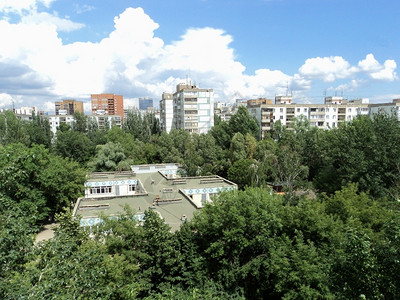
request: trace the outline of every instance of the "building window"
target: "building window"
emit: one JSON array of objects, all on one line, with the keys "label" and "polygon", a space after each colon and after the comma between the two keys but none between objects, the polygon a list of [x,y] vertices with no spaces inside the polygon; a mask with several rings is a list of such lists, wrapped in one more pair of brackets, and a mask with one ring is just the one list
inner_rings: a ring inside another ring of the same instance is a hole
[{"label": "building window", "polygon": [[131,184],[130,186],[129,184],[129,192],[133,192],[136,191],[136,185],[135,184]]},{"label": "building window", "polygon": [[283,108],[280,108],[280,112],[283,112]]},{"label": "building window", "polygon": [[90,188],[90,194],[110,194],[112,191],[112,186],[100,186],[102,187],[98,187]]},{"label": "building window", "polygon": [[280,119],[283,119],[283,116],[280,116]]},{"label": "building window", "polygon": [[304,108],[304,112],[307,112],[307,108]]},{"label": "building window", "polygon": [[297,112],[300,112],[300,108],[297,108]]}]

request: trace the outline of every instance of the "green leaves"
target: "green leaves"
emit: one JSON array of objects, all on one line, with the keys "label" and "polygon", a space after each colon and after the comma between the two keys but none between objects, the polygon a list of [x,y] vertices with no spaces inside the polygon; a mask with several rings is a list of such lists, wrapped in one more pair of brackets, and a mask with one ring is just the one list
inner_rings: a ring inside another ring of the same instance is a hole
[{"label": "green leaves", "polygon": [[12,144],[8,146],[0,149],[0,192],[2,192],[15,202],[20,204],[22,209],[28,214],[32,214],[36,217],[38,221],[43,221],[58,212],[64,207],[75,201],[83,192],[83,184],[86,173],[78,164],[63,158],[51,155],[43,146],[35,145],[29,149],[21,144]]}]

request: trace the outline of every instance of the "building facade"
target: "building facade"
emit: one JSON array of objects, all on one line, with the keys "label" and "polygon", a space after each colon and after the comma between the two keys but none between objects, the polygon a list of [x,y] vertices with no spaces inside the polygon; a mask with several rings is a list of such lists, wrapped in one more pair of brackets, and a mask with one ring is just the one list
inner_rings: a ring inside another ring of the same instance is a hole
[{"label": "building facade", "polygon": [[270,131],[274,123],[280,121],[282,125],[289,129],[293,127],[295,119],[304,118],[309,120],[311,126],[326,129],[338,127],[340,123],[353,120],[357,115],[369,115],[369,103],[368,99],[359,99],[350,101],[346,100],[341,97],[325,97],[325,104],[296,104],[292,102],[291,96],[277,96],[274,104],[262,104],[248,105],[247,107],[251,115],[256,118],[260,128],[260,134],[261,138],[265,137],[266,133]]},{"label": "building facade", "polygon": [[98,127],[100,130],[107,129],[111,129],[111,127],[116,126],[121,128],[122,126],[122,117],[118,115],[113,115],[99,114],[95,114],[97,115],[92,115],[91,118],[97,123]]},{"label": "building facade", "polygon": [[173,114],[174,110],[173,103],[173,94],[164,92],[162,95],[162,99],[160,101],[160,126],[162,131],[166,131],[168,133],[171,131],[173,122]]},{"label": "building facade", "polygon": [[149,98],[139,98],[139,110],[146,110],[153,109],[153,99]]},{"label": "building facade", "polygon": [[385,113],[389,115],[395,115],[400,122],[400,99],[393,99],[393,101],[388,103],[369,104],[370,114],[372,118],[375,114],[381,113]]},{"label": "building facade", "polygon": [[50,128],[54,135],[55,136],[57,132],[58,127],[63,123],[68,125],[72,127],[74,122],[74,118],[73,115],[47,115],[43,116],[45,117],[49,120]]},{"label": "building facade", "polygon": [[84,103],[80,101],[70,100],[64,100],[60,101],[56,101],[55,104],[55,114],[58,115],[72,115],[76,112],[84,113],[83,104]]},{"label": "building facade", "polygon": [[[213,89],[199,89],[196,85],[188,84],[178,84],[175,93],[172,95],[173,99],[173,112],[172,129],[183,129],[191,133],[206,133],[214,126],[214,94]],[[166,123],[166,119],[160,122]]]},{"label": "building facade", "polygon": [[92,115],[119,115],[123,120],[124,114],[124,108],[123,97],[122,95],[108,94],[91,94],[91,103]]}]

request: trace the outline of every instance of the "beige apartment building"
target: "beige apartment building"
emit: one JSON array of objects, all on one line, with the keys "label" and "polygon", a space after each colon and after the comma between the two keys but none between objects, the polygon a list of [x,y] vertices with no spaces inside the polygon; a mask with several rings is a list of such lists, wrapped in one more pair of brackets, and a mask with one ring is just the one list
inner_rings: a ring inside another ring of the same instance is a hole
[{"label": "beige apartment building", "polygon": [[325,104],[297,104],[292,102],[292,96],[276,96],[274,104],[265,103],[260,104],[252,100],[248,101],[247,107],[250,113],[258,122],[260,129],[260,137],[263,139],[270,130],[274,123],[280,121],[282,125],[289,129],[292,128],[295,119],[302,117],[310,120],[310,125],[325,129],[338,127],[340,123],[353,120],[357,115],[369,115],[369,99],[346,100],[341,97],[325,97]]},{"label": "beige apartment building", "polygon": [[74,100],[72,99],[63,99],[65,100],[55,102],[55,115],[72,115],[76,112],[84,113],[83,102]]}]

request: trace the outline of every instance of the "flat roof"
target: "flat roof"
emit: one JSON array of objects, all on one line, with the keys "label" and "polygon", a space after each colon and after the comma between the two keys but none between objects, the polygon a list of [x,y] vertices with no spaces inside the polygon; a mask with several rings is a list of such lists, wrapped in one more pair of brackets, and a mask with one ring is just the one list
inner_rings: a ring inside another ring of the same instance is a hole
[{"label": "flat roof", "polygon": [[145,191],[142,193],[129,196],[113,196],[101,198],[83,198],[79,199],[75,209],[75,216],[80,216],[84,219],[98,219],[101,214],[108,216],[121,215],[124,211],[124,206],[128,205],[138,214],[142,213],[150,207],[160,214],[173,231],[179,229],[182,222],[182,217],[190,220],[197,209],[200,205],[191,199],[190,195],[204,192],[211,193],[216,193],[224,190],[237,188],[237,185],[219,176],[189,177],[182,177],[168,178],[159,172],[141,173],[137,174],[132,172],[101,172],[93,173],[88,176],[87,182],[114,180],[130,180],[139,179]]}]

